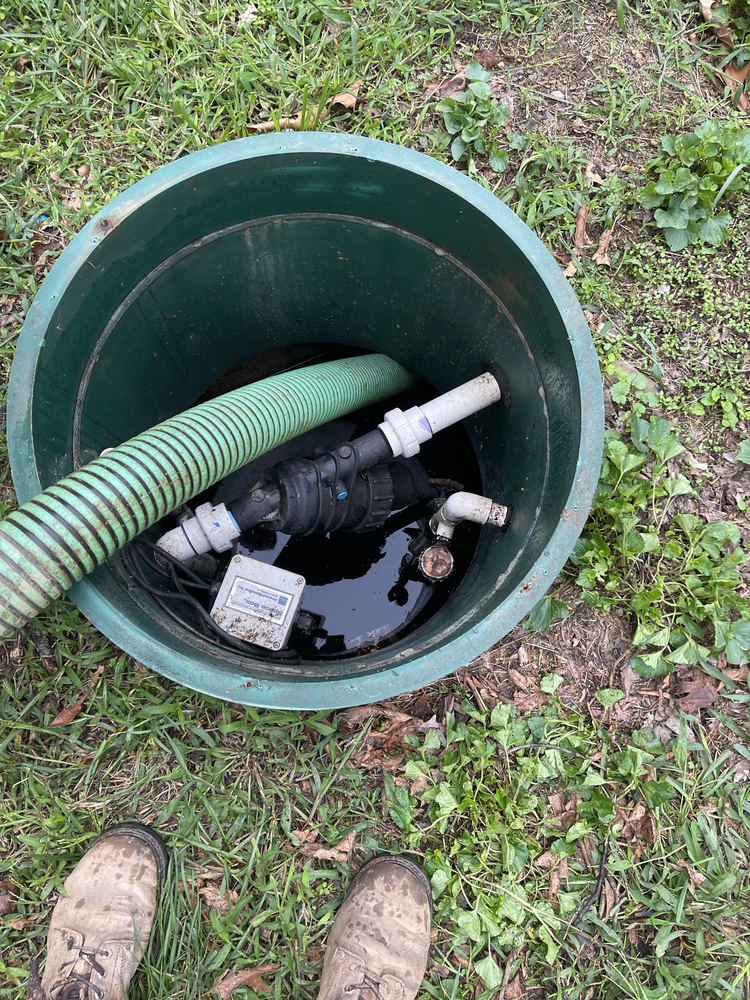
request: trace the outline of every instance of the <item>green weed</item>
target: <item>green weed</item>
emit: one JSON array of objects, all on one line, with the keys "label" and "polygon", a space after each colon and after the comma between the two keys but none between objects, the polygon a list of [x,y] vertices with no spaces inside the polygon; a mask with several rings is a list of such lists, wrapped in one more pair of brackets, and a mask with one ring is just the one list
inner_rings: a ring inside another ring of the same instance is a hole
[{"label": "green weed", "polygon": [[729,664],[746,663],[746,650],[750,649],[750,615],[746,598],[740,596],[741,580],[737,567],[746,561],[737,527],[724,521],[706,523],[695,514],[674,512],[677,498],[695,495],[692,485],[682,473],[670,474],[668,464],[685,450],[665,419],[653,416],[649,422],[633,412],[629,420],[629,441],[613,430],[606,432],[603,468],[590,522],[576,545],[570,560],[578,569],[577,581],[588,604],[608,611],[615,606],[623,608],[636,626],[632,644],[640,653],[630,661],[635,670],[645,676],[659,676],[670,672],[676,663],[705,663],[723,651]]},{"label": "green weed", "polygon": [[501,174],[508,167],[509,153],[499,147],[500,128],[510,119],[510,110],[504,101],[493,101],[493,94],[488,82],[491,76],[479,63],[473,61],[466,67],[465,76],[469,82],[466,90],[443,100],[437,106],[437,110],[442,113],[445,126],[449,134],[455,136],[451,145],[451,155],[456,162],[466,160],[470,174],[476,172],[474,157],[478,155],[486,156],[493,171]]},{"label": "green weed", "polygon": [[732,124],[710,121],[698,126],[693,132],[680,137],[664,136],[661,140],[662,153],[667,155],[656,159],[649,165],[649,171],[657,175],[656,180],[649,182],[639,196],[641,204],[649,210],[654,209],[654,221],[663,232],[670,249],[680,251],[698,238],[716,247],[724,242],[731,219],[730,212],[715,212],[719,203],[746,189],[750,183],[750,130],[743,130]]}]

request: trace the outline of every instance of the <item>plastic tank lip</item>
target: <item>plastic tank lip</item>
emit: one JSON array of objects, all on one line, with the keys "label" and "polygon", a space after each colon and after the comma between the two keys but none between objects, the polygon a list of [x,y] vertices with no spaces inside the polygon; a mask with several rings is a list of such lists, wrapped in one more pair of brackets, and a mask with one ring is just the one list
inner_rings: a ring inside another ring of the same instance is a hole
[{"label": "plastic tank lip", "polygon": [[306,709],[325,692],[326,707],[345,707],[374,701],[428,684],[476,658],[526,616],[560,571],[585,523],[600,471],[604,424],[602,383],[596,355],[582,309],[556,261],[532,232],[507,206],[462,173],[421,153],[373,139],[336,133],[294,133],[271,134],[232,141],[191,154],[162,167],[115,198],[77,234],[52,268],[30,308],[20,336],[11,373],[7,410],[9,453],[14,486],[21,504],[42,490],[33,451],[28,388],[32,383],[46,329],[62,296],[87,258],[120,222],[175,184],[217,167],[244,160],[297,153],[346,156],[380,162],[414,173],[456,194],[504,231],[541,277],[567,329],[570,347],[580,379],[581,423],[576,473],[559,523],[552,534],[542,556],[513,593],[499,607],[477,622],[463,621],[459,634],[449,637],[438,651],[426,656],[417,649],[406,649],[394,665],[369,672],[355,679],[263,680],[247,677],[245,687],[238,683],[237,675],[211,667],[212,685],[204,684],[205,668],[182,654],[164,647],[118,612],[86,578],[68,592],[84,614],[114,642],[137,659],[151,663],[167,677],[207,694],[264,707]]}]

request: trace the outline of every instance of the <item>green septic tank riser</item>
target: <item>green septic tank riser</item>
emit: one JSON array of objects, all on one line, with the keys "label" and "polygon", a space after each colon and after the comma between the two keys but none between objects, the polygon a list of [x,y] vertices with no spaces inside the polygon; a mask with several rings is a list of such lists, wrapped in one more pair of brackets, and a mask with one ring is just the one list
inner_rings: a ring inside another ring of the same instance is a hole
[{"label": "green septic tank riser", "polygon": [[485,494],[515,507],[507,535],[484,528],[470,569],[449,601],[424,625],[396,644],[362,657],[288,666],[250,662],[232,651],[223,651],[181,631],[129,580],[115,556],[68,592],[99,630],[134,657],[182,684],[231,701],[298,709],[317,709],[365,703],[421,686],[469,662],[508,632],[540,599],[563,565],[585,521],[600,468],[603,427],[602,388],[596,357],[584,316],[557,264],[533,234],[500,202],[462,174],[420,154],[373,140],[322,133],[283,133],[227,143],[180,159],[133,186],[92,219],[57,261],[30,309],[14,360],[8,408],[11,466],[19,501],[24,502],[100,454],[194,404],[211,382],[250,358],[279,345],[334,342],[384,353],[412,369],[442,392],[477,375],[490,359],[502,365],[512,388],[512,406],[493,406],[465,422],[478,457]]}]

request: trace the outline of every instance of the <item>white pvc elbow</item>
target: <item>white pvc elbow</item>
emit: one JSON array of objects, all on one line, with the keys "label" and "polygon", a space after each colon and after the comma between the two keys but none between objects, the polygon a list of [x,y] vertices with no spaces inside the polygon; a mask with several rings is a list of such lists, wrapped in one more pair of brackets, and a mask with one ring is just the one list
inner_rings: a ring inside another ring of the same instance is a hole
[{"label": "white pvc elbow", "polygon": [[489,523],[502,528],[508,520],[508,508],[493,501],[489,498],[466,492],[459,492],[451,495],[431,519],[430,527],[438,539],[446,541],[452,538],[456,525],[466,520],[483,525]]}]

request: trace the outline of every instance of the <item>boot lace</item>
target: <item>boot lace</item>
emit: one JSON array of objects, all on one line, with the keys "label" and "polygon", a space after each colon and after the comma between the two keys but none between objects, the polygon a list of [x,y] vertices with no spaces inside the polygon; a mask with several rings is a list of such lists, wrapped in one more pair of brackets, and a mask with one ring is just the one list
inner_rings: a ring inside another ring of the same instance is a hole
[{"label": "boot lace", "polygon": [[383,988],[387,994],[387,988],[383,980],[363,970],[363,976],[362,982],[348,985],[344,989],[345,996],[351,1000],[386,1000],[380,993]]},{"label": "boot lace", "polygon": [[[103,978],[106,974],[106,969],[97,961],[97,957],[110,958],[110,953],[107,949],[82,947],[73,952],[76,956],[58,966],[58,972],[63,976],[53,984],[50,990],[50,1000],[88,1000],[90,990],[97,1000],[102,1000],[105,992],[90,980],[94,971]],[[42,989],[38,973],[38,961],[34,961],[30,967],[29,983],[32,1000],[47,1000]],[[76,968],[82,961],[86,966],[83,972],[79,972]]]}]

